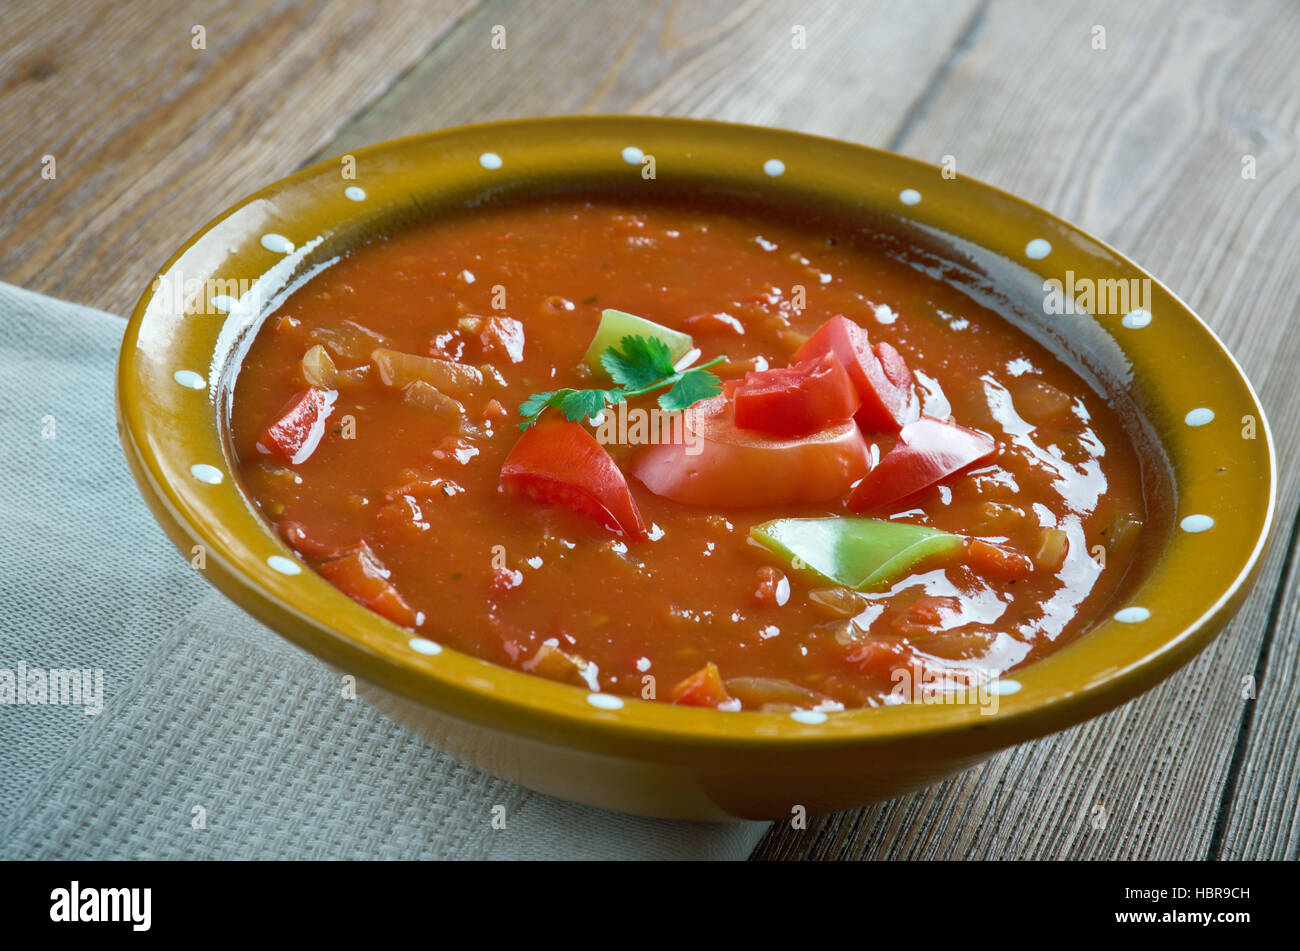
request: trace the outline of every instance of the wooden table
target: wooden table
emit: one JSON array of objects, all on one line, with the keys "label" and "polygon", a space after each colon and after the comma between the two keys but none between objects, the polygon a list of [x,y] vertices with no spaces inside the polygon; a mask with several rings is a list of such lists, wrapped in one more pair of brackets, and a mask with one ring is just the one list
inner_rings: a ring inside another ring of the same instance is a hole
[{"label": "wooden table", "polygon": [[[798,129],[887,147],[937,164],[950,155],[959,171],[1021,195],[1083,226],[1151,269],[1205,317],[1240,360],[1268,410],[1280,454],[1281,486],[1276,535],[1259,583],[1237,619],[1211,648],[1166,684],[1105,717],[1004,753],[945,783],[890,803],[814,820],[805,832],[776,826],[756,851],[756,858],[1296,858],[1300,845],[1300,567],[1296,564],[1300,437],[1300,8],[1292,0],[1041,3],[1036,0],[879,0],[875,2],[510,3],[505,0],[323,4],[282,0],[237,0],[207,4],[8,0],[0,48],[0,279],[125,314],[165,256],[195,227],[245,194],[315,159],[402,134],[471,121],[528,114],[623,112],[711,117]],[[1242,699],[1246,676],[1258,682],[1256,699]]]}]

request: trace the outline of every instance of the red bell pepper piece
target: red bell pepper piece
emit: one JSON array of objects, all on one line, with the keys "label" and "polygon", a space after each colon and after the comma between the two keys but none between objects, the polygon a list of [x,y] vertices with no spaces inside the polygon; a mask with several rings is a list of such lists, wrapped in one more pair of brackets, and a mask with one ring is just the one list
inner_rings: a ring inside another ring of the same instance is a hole
[{"label": "red bell pepper piece", "polygon": [[988,436],[953,423],[923,416],[901,429],[897,443],[872,470],[867,473],[850,494],[847,507],[856,512],[880,508],[910,497],[964,468],[993,454],[997,445]]},{"label": "red bell pepper piece", "polygon": [[673,704],[715,708],[731,699],[727,692],[717,666],[710,661],[705,666],[676,685],[671,692],[670,699]]},{"label": "red bell pepper piece", "polygon": [[646,527],[622,473],[607,452],[580,423],[560,420],[544,420],[525,432],[510,453],[502,467],[500,481],[505,489],[546,504],[556,505],[591,518],[608,528],[635,540],[647,538]]},{"label": "red bell pepper piece", "polygon": [[750,372],[734,390],[735,422],[738,427],[791,437],[807,435],[852,418],[860,405],[860,398],[846,370],[834,353],[824,353],[819,357],[794,364],[789,367]]},{"label": "red bell pepper piece", "polygon": [[836,316],[821,326],[794,355],[794,362],[801,362],[833,352],[843,364],[862,401],[855,418],[866,432],[884,431],[896,432],[919,416],[919,406],[912,375],[901,355],[890,345],[882,342],[873,349],[866,330],[844,316]]},{"label": "red bell pepper piece", "polygon": [[300,464],[310,457],[319,444],[325,430],[325,423],[332,410],[336,395],[333,391],[324,391],[312,386],[293,397],[280,413],[278,419],[266,429],[256,445],[259,451],[277,456],[291,464]]},{"label": "red bell pepper piece", "polygon": [[341,557],[322,563],[319,568],[319,573],[354,600],[401,626],[412,627],[422,622],[422,616],[412,609],[389,579],[389,572],[366,543],[362,541]]}]

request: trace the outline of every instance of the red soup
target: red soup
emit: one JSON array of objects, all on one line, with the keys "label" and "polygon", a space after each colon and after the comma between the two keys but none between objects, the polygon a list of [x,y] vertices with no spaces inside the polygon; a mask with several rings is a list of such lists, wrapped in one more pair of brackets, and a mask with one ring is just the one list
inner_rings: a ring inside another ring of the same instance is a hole
[{"label": "red soup", "polygon": [[1147,514],[1138,457],[1115,412],[1058,359],[995,313],[904,262],[894,247],[794,216],[718,207],[556,200],[475,211],[397,230],[356,249],[298,289],[261,329],[237,378],[231,425],[244,488],[291,548],[345,593],[397,624],[477,657],[590,690],[731,710],[861,707],[912,699],[899,686],[919,674],[932,684],[984,684],[1059,647],[1094,623],[1126,574]]}]

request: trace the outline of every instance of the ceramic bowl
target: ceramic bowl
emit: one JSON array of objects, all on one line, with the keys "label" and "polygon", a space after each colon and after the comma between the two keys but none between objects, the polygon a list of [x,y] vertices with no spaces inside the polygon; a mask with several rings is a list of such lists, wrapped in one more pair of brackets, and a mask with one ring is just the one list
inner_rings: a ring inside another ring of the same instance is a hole
[{"label": "ceramic bowl", "polygon": [[[1050,214],[986,185],[895,154],[790,132],[703,121],[640,117],[569,117],[487,123],[396,140],[316,164],[249,197],[200,228],[167,262],[139,301],[125,334],[118,371],[118,419],[126,457],[152,512],[185,555],[203,546],[207,578],[238,605],[302,648],[358,678],[364,696],[439,748],[507,779],[575,801],[640,814],[688,819],[769,818],[836,810],[894,796],[960,770],[1002,748],[1068,727],[1130,699],[1170,675],[1210,641],[1242,603],[1265,548],[1274,509],[1275,466],[1269,431],[1258,400],[1232,357],[1190,308],[1118,252]],[[1127,419],[1166,529],[1149,537],[1122,590],[1093,629],[1064,648],[1001,679],[996,712],[975,704],[913,704],[831,713],[723,713],[595,694],[493,665],[397,627],[353,602],[300,562],[257,513],[233,476],[227,421],[235,373],[261,319],[300,282],[360,239],[411,218],[545,191],[642,190],[649,188],[724,190],[741,196],[817,203],[914,247],[926,269],[999,309],[1074,365]],[[1046,313],[1044,290],[1072,278],[1147,289],[1145,306],[1065,315]],[[642,174],[653,156],[654,183]]]}]

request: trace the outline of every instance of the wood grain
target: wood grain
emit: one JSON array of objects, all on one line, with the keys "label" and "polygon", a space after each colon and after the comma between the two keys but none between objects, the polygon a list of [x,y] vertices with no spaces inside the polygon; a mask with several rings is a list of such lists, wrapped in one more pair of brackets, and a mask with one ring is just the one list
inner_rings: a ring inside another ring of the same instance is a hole
[{"label": "wood grain", "polygon": [[[325,156],[427,128],[520,115],[615,112],[684,115],[783,126],[865,142],[887,142],[902,125],[979,6],[974,0],[888,0],[869,4],[765,2],[629,2],[592,4],[569,0],[545,4],[545,16],[534,7],[494,0],[471,15],[385,97],[322,150]],[[506,50],[492,49],[491,30],[505,26]],[[805,30],[806,49],[794,49],[795,27]]]},{"label": "wood grain", "polygon": [[1246,705],[1242,740],[1234,760],[1212,844],[1212,857],[1224,859],[1296,859],[1300,854],[1300,706],[1300,576],[1300,534],[1293,530],[1285,579],[1273,600],[1272,634],[1252,673],[1257,701]]},{"label": "wood grain", "polygon": [[[1295,460],[1294,395],[1276,370],[1295,358],[1294,341],[1277,341],[1276,309],[1292,306],[1284,242],[1262,257],[1248,253],[1270,233],[1266,222],[1290,198],[1289,136],[1276,133],[1294,112],[1278,91],[1292,74],[1295,16],[1279,3],[1221,13],[1211,5],[1109,3],[1044,10],[1034,3],[1003,1],[984,7],[815,8],[800,12],[765,3],[738,20],[729,6],[694,11],[704,25],[683,29],[680,7],[645,7],[639,17],[618,10],[564,5],[549,18],[524,17],[503,3],[488,4],[447,37],[431,56],[323,150],[334,153],[431,125],[515,115],[581,111],[663,112],[771,123],[894,147],[934,162],[953,154],[963,172],[990,180],[1073,218],[1145,262],[1199,307],[1244,360],[1274,419],[1287,473]],[[1245,714],[1235,688],[1259,655],[1286,540],[1273,551],[1257,593],[1230,632],[1191,669],[1146,698],[1093,723],[1004,755],[948,785],[858,814],[824,819],[807,832],[775,829],[757,856],[1205,856],[1210,848]],[[792,21],[807,25],[811,49],[791,51],[786,41]],[[1257,180],[1241,180],[1241,156],[1250,151],[1265,166]],[[506,26],[507,50],[492,50],[488,38],[494,25]],[[1092,50],[1092,27],[1106,26],[1107,49]],[[1281,511],[1283,537],[1296,508]]]},{"label": "wood grain", "polygon": [[[1291,263],[1300,252],[1300,168],[1295,160],[1300,20],[1295,7],[1286,3],[1219,4],[1093,2],[1082,8],[995,0],[947,70],[947,77],[898,143],[900,150],[932,161],[953,154],[960,171],[1022,194],[1094,232],[1151,269],[1199,310],[1230,346],[1259,390],[1274,427],[1282,472],[1278,535],[1254,593],[1227,632],[1183,672],[1135,702],[1085,725],[1006,753],[932,790],[812,825],[806,833],[778,827],[756,853],[759,857],[944,858],[1192,858],[1296,856],[1296,653],[1300,636],[1293,594],[1277,590],[1300,494],[1300,417],[1294,368],[1300,359],[1296,320],[1300,273]],[[1243,738],[1250,702],[1239,694],[1243,677],[1254,672],[1266,639],[1270,644],[1252,732]],[[1107,50],[1093,50],[1088,43],[1096,23],[1107,29]],[[1242,179],[1244,154],[1256,156],[1258,178]],[[1234,777],[1234,751],[1245,740],[1245,755]]]},{"label": "wood grain", "polygon": [[[0,279],[120,313],[127,313],[155,270],[189,233],[232,202],[293,170],[356,113],[380,95],[471,7],[471,0],[320,5],[282,0],[237,0],[219,5],[58,2],[6,3],[0,61],[0,137],[5,175],[0,180]],[[206,28],[206,50],[191,47],[195,25]],[[41,178],[44,155],[55,156],[55,179]]]},{"label": "wood grain", "polygon": [[[1075,729],[1011,750],[944,784],[875,807],[814,820],[805,832],[777,826],[755,853],[757,858],[1297,858],[1300,846],[1300,558],[1296,554],[1300,491],[1300,267],[1300,8],[1288,0],[1038,3],[1031,0],[890,0],[868,4],[768,2],[473,2],[322,4],[281,0],[236,0],[190,8],[160,2],[86,3],[7,3],[0,52],[0,279],[124,313],[163,257],[199,224],[242,195],[310,161],[400,134],[503,116],[601,112],[670,113],[775,125],[894,148],[934,163],[952,155],[959,171],[1021,194],[1096,233],[1159,275],[1216,328],[1256,385],[1275,429],[1281,476],[1278,533],[1253,595],[1227,632],[1184,671],[1137,701]],[[207,50],[191,49],[191,27],[207,29]],[[46,153],[58,160],[55,181],[39,176]],[[1257,700],[1240,695],[1246,676],[1256,678]],[[492,48],[495,26],[505,27],[506,49]],[[1245,156],[1254,157],[1256,178],[1241,175]],[[1105,50],[1091,45],[1097,26],[1105,28]],[[807,49],[794,48],[795,27],[805,31]]]}]

